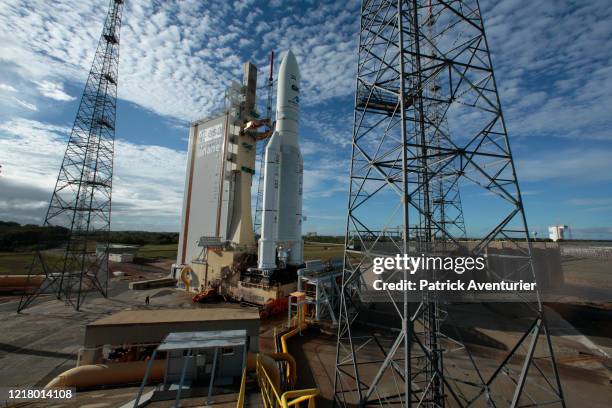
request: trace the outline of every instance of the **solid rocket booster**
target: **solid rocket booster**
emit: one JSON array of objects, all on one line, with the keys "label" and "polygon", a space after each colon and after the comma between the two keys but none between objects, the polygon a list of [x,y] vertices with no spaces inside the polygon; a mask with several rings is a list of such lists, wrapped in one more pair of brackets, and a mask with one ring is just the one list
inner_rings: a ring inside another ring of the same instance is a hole
[{"label": "solid rocket booster", "polygon": [[293,53],[288,51],[281,63],[278,75],[275,131],[268,142],[265,152],[263,203],[261,237],[259,241],[258,268],[262,270],[276,269],[282,266],[277,264],[277,254],[280,261],[288,265],[300,266],[303,262],[302,212],[303,159],[300,152],[298,140],[299,108],[299,86],[300,76],[297,62]]}]

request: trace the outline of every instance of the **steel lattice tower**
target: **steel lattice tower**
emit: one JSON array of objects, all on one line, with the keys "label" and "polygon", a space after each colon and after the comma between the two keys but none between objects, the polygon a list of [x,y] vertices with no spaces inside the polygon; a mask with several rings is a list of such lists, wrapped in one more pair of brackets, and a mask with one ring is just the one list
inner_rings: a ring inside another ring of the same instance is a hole
[{"label": "steel lattice tower", "polygon": [[[500,102],[478,0],[363,0],[361,8],[348,210],[334,389],[336,406],[456,407],[480,406],[565,406],[562,391],[540,296],[524,297],[510,293],[512,303],[499,309],[496,303],[457,304],[425,290],[415,300],[406,290],[397,294],[382,292],[385,302],[377,303],[366,289],[371,286],[374,257],[407,254],[487,256],[486,275],[489,281],[526,279],[531,282],[536,280],[525,214]],[[484,317],[490,317],[486,324],[506,324],[513,329],[512,346],[498,356],[484,358],[473,353],[462,339],[473,331],[454,324]],[[461,182],[461,190],[480,200],[479,222],[487,221],[482,238],[466,241],[463,219],[445,214]],[[408,280],[408,270],[402,271],[398,278]]]},{"label": "steel lattice tower", "polygon": [[[430,155],[435,158],[429,164],[434,175],[431,180],[432,188],[430,205],[434,229],[432,233],[432,239],[439,241],[444,241],[448,240],[445,230],[458,239],[467,237],[459,188],[460,175],[459,163],[450,156],[441,155],[442,149],[452,149],[453,144],[446,114],[449,105],[444,100],[444,96],[440,94],[441,87],[435,77],[426,87],[429,97],[424,102],[424,116],[428,118],[425,127],[428,139],[432,147]],[[431,45],[424,47],[430,55],[436,56],[436,45],[438,41],[435,22],[436,18],[432,14],[432,5],[429,1],[427,17],[425,21],[426,31]]]},{"label": "steel lattice tower", "polygon": [[[253,226],[255,236],[259,236],[261,233],[262,211],[263,199],[264,175],[265,159],[264,161],[265,151],[269,139],[269,135],[256,146],[257,152],[256,156],[259,160],[260,164],[258,172],[259,174],[257,186],[257,190],[255,210]],[[272,120],[272,107],[274,84],[273,74],[274,64],[274,52],[271,52],[270,57],[270,63],[268,76],[268,80],[266,85],[267,89],[266,116],[268,123],[266,132],[271,136],[271,135],[274,130],[274,124]]]},{"label": "steel lattice tower", "polygon": [[106,297],[108,286],[108,253],[111,212],[111,199],[119,54],[120,32],[123,0],[111,0],[108,12],[81,100],[43,226],[62,226],[71,232],[61,251],[38,252],[30,268],[30,276],[44,274],[46,279],[32,294],[22,297],[18,311],[24,310],[40,293],[51,293],[71,304],[75,309],[79,309],[87,293],[97,291]]}]

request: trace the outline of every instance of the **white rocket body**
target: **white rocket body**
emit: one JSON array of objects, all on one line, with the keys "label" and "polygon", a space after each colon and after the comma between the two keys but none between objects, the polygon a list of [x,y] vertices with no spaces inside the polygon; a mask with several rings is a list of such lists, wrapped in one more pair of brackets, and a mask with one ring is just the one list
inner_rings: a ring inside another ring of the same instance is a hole
[{"label": "white rocket body", "polygon": [[277,256],[288,265],[298,266],[303,264],[302,215],[303,160],[300,152],[298,140],[299,110],[299,87],[300,75],[296,59],[292,52],[288,51],[281,63],[278,76],[276,116],[276,128],[266,147],[265,156],[262,223],[261,236],[259,241],[258,268],[262,270],[278,269]]}]

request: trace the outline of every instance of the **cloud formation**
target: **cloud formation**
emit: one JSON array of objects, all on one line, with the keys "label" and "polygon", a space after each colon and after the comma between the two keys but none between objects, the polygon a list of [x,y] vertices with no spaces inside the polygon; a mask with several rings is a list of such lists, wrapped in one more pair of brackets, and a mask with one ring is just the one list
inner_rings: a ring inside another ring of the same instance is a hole
[{"label": "cloud formation", "polygon": [[[143,221],[152,230],[175,230],[180,213],[184,180],[184,169],[176,163],[185,163],[186,153],[159,146],[135,144],[124,140],[116,140],[113,186],[113,229],[141,229]],[[21,222],[40,223],[48,204],[62,159],[70,128],[24,119],[19,119],[0,124],[0,152],[2,152],[2,176],[0,180],[0,219],[7,218],[13,219],[16,212]]]},{"label": "cloud formation", "polygon": [[[139,105],[156,113],[182,120],[193,120],[209,114],[221,105],[224,91],[231,81],[241,77],[241,63],[249,59],[265,68],[269,51],[284,51],[292,48],[302,63],[303,86],[306,104],[316,104],[323,100],[351,94],[354,53],[357,2],[302,5],[307,9],[298,13],[298,3],[284,7],[267,6],[266,13],[252,1],[222,2],[213,8],[200,1],[135,1],[126,2],[121,36],[119,97]],[[5,68],[33,80],[42,95],[63,102],[74,98],[63,91],[63,82],[83,82],[87,75],[101,30],[107,5],[104,1],[86,2],[75,0],[56,2],[31,0],[25,8],[22,0],[6,0],[0,7],[0,24],[4,29],[0,36],[1,58],[14,64]]]},{"label": "cloud formation", "polygon": [[41,94],[46,97],[52,99],[59,101],[71,101],[77,98],[66,93],[63,88],[62,84],[44,80],[36,83]]},{"label": "cloud formation", "polygon": [[[308,196],[305,213],[314,219],[323,206],[339,213],[320,215],[343,219],[351,136],[359,19],[359,1],[253,1],[217,2],[213,8],[199,0],[132,0],[125,3],[120,54],[119,97],[153,113],[154,120],[181,124],[207,115],[222,106],[225,88],[234,80],[241,80],[241,64],[249,59],[260,68],[259,87],[266,76],[269,53],[292,49],[300,62],[303,98],[302,127],[304,135],[303,151],[307,160],[305,186]],[[546,195],[554,181],[567,180],[595,188],[596,183],[611,183],[609,159],[612,155],[612,37],[612,11],[607,0],[550,3],[521,0],[480,1],[520,182],[529,183],[528,188]],[[78,98],[91,64],[108,4],[106,0],[87,1],[3,0],[0,5],[0,157],[4,168],[0,181],[8,194],[0,194],[0,214],[39,214],[52,189],[71,124],[54,117],[50,106],[67,106]],[[141,144],[126,139],[117,141],[113,224],[118,227],[141,223],[177,223],[182,197],[184,164],[184,140]]]}]

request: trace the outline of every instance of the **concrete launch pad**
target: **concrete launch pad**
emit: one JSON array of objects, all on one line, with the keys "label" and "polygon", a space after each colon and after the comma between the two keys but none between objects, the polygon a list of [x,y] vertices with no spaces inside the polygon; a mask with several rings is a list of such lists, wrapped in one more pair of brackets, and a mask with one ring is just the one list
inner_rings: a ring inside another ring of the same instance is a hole
[{"label": "concrete launch pad", "polygon": [[[152,312],[160,318],[149,317],[145,319],[176,320],[175,311],[184,311],[185,315],[196,315],[199,309],[205,315],[219,315],[214,309],[228,310],[227,317],[245,311],[238,304],[220,304],[194,305],[186,292],[168,289],[156,289],[144,291],[129,291],[126,282],[114,278],[111,283],[111,295],[107,300],[99,297],[89,299],[80,313],[54,299],[45,298],[38,304],[19,315],[14,312],[16,298],[7,299],[0,306],[0,382],[9,386],[42,386],[59,373],[75,366],[78,351],[83,345],[87,325],[95,322],[108,324],[133,322],[132,317]],[[595,336],[584,336],[550,307],[547,314],[569,408],[579,406],[584,394],[590,395],[590,407],[607,407],[612,396],[609,355],[612,349],[605,339]],[[291,353],[298,361],[298,389],[316,385],[320,389],[319,406],[331,406],[336,340],[334,331],[310,329],[291,339],[289,343]],[[501,311],[493,305],[485,308],[479,305],[467,305],[454,309],[454,315],[462,317],[451,324],[461,327],[463,335],[471,335],[468,347],[484,366],[491,360],[499,358],[520,333],[510,325],[500,326],[498,316]],[[64,403],[38,402],[28,406],[102,407],[117,407],[134,398],[138,387],[129,386],[78,392],[77,399]],[[274,331],[287,317],[281,316],[274,319],[262,320],[259,329],[259,351],[274,351]],[[456,356],[450,354],[446,360],[453,371],[460,374],[462,368],[467,362],[458,352]],[[217,400],[216,406],[236,405],[229,394]],[[182,406],[202,406],[202,399],[185,399]],[[582,306],[579,312],[583,319],[589,320],[595,315]],[[250,407],[257,406],[260,400],[258,393],[252,393]],[[607,313],[608,322],[612,312],[600,308],[597,313]],[[151,298],[150,306],[145,306],[144,300],[147,295]],[[158,402],[150,406],[165,407],[170,405]],[[108,316],[117,312],[122,312],[114,318]]]}]

